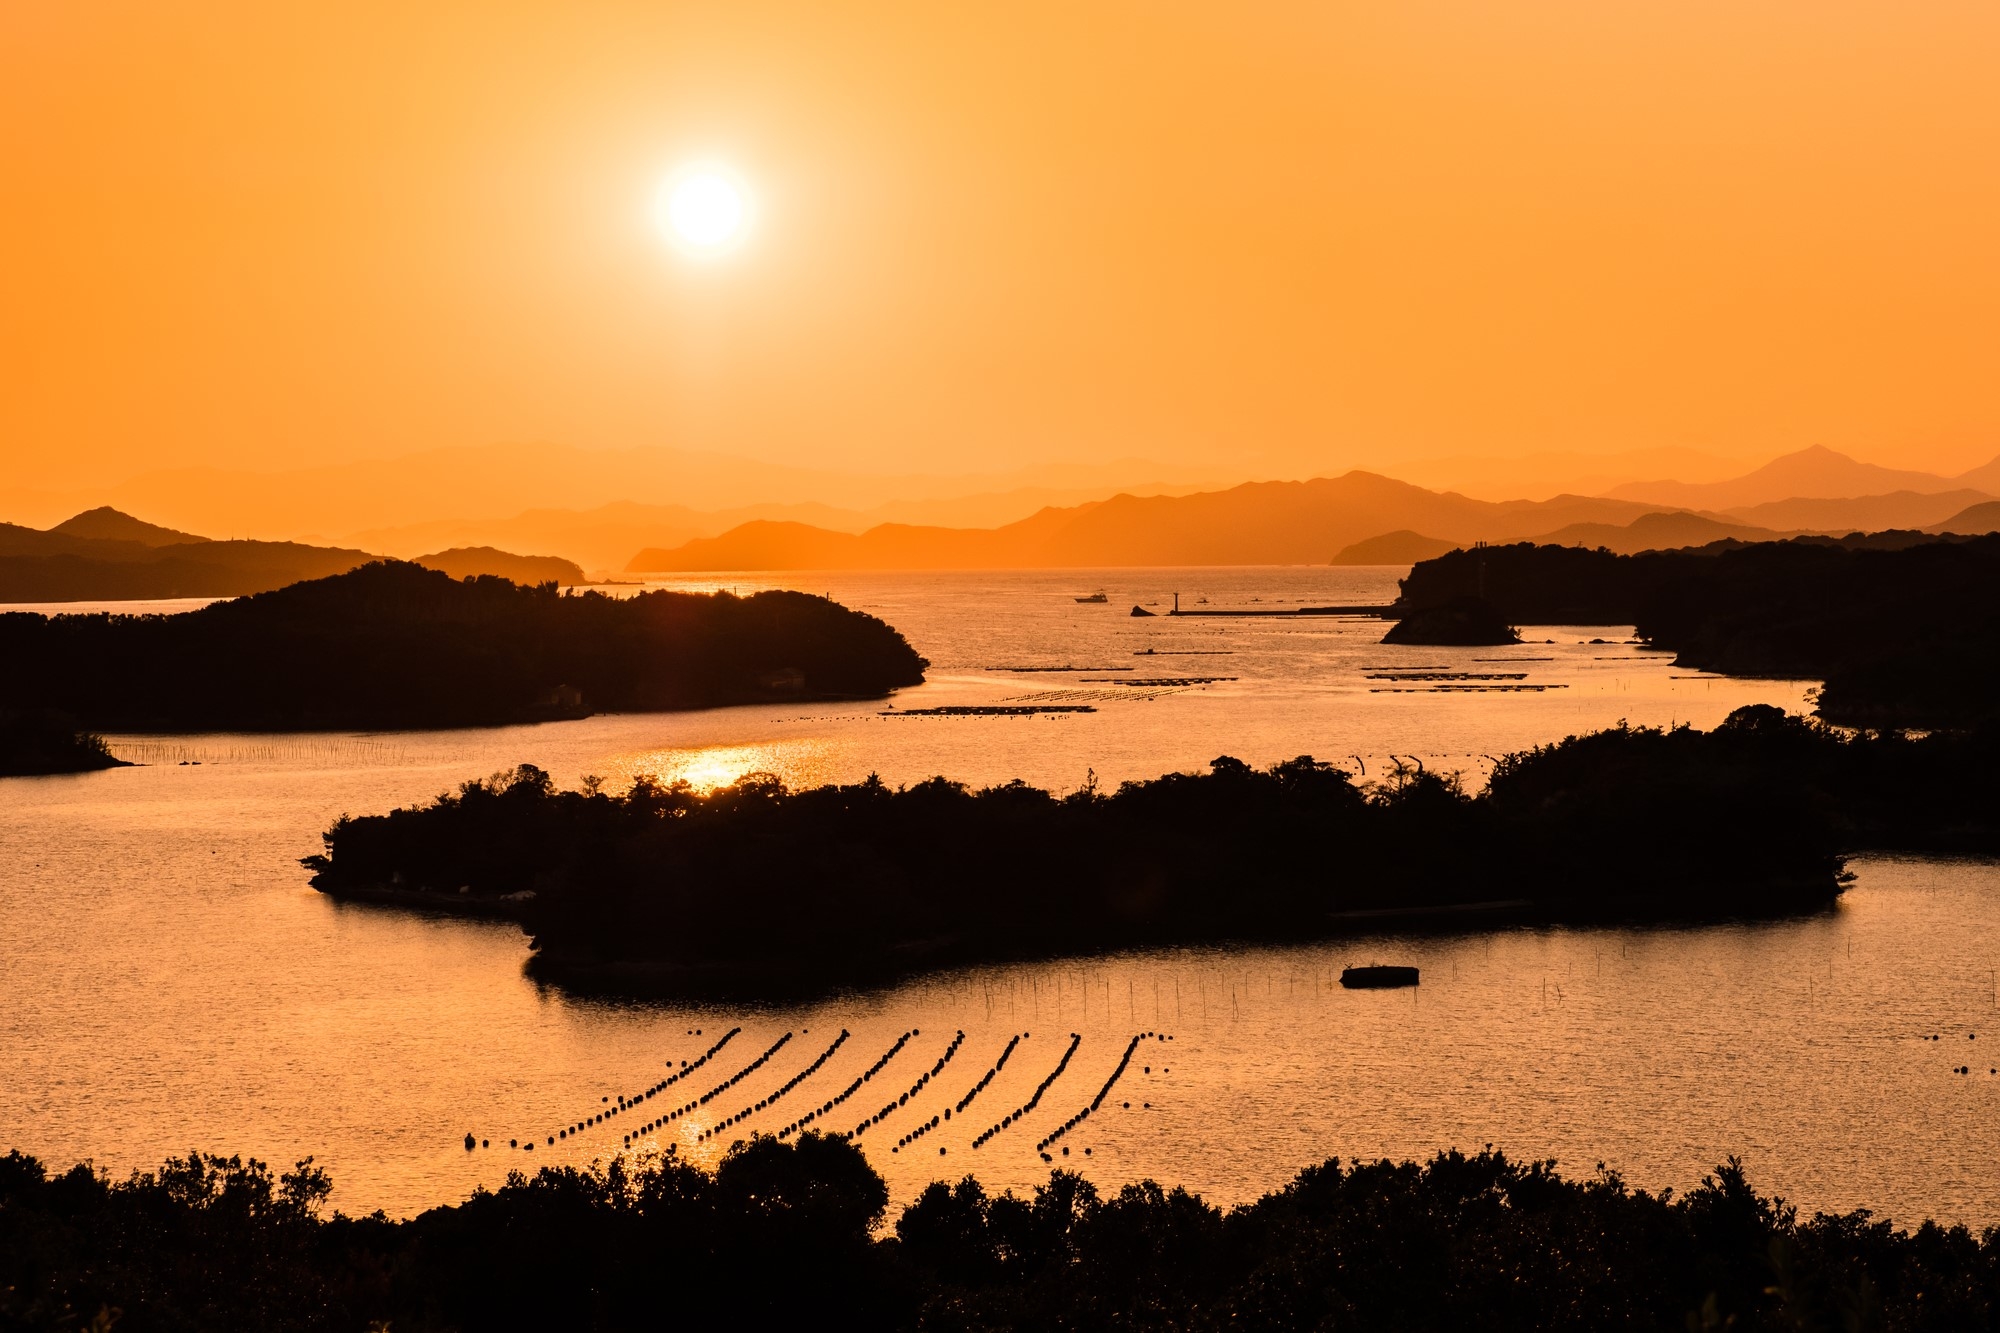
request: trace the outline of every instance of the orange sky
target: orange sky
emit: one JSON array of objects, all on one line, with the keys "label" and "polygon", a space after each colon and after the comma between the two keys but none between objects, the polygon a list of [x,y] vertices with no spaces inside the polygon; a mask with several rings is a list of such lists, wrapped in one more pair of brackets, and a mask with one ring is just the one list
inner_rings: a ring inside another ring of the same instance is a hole
[{"label": "orange sky", "polygon": [[[91,2],[0,6],[0,447],[11,481],[80,485],[185,462],[269,468],[503,439],[710,448],[826,467],[960,471],[1121,455],[1313,472],[1433,455],[1686,445],[1756,458],[1818,442],[1881,462],[1955,470],[1999,453],[2000,9],[1989,0],[1396,0],[1379,4],[777,3],[160,3]],[[693,156],[725,158],[757,187],[763,221],[751,244],[725,262],[694,266],[661,245],[645,214],[656,181]]]}]

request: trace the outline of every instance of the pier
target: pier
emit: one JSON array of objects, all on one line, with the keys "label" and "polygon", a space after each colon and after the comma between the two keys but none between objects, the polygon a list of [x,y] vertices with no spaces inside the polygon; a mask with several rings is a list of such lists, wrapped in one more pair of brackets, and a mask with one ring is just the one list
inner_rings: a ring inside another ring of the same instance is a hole
[{"label": "pier", "polygon": [[1176,592],[1173,608],[1164,614],[1170,617],[1191,618],[1305,617],[1328,616],[1391,618],[1396,613],[1393,604],[1365,605],[1304,606],[1287,608],[1182,609]]}]

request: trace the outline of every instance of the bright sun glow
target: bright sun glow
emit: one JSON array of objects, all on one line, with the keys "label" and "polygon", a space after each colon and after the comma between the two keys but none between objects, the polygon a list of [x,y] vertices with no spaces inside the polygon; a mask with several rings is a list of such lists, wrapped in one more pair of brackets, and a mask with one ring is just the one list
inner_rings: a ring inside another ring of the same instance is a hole
[{"label": "bright sun glow", "polygon": [[662,188],[656,206],[656,219],[671,241],[686,252],[705,256],[723,253],[739,244],[748,232],[752,218],[751,202],[745,189],[727,174],[712,168],[698,168],[677,175]]},{"label": "bright sun glow", "polygon": [[602,768],[612,790],[622,790],[643,773],[666,785],[681,779],[704,793],[737,782],[749,773],[763,772],[777,775],[794,788],[811,787],[837,779],[834,751],[821,739],[802,737],[729,746],[667,747],[633,752],[610,759]]}]

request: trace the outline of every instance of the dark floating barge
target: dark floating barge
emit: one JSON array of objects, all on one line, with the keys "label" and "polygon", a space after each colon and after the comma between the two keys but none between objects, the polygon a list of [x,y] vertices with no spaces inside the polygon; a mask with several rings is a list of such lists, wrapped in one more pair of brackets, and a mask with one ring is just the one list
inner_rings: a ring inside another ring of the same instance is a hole
[{"label": "dark floating barge", "polygon": [[1377,989],[1410,987],[1419,985],[1419,968],[1412,966],[1383,965],[1343,968],[1339,984],[1348,989]]}]

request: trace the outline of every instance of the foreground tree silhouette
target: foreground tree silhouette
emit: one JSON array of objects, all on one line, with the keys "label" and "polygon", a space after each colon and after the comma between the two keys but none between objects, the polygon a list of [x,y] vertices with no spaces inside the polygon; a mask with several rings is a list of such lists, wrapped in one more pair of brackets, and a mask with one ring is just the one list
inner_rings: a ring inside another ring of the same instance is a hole
[{"label": "foreground tree silhouette", "polygon": [[258,1163],[196,1154],[117,1183],[81,1167],[55,1177],[18,1152],[0,1160],[0,1329],[77,1329],[101,1315],[127,1330],[609,1330],[687,1326],[966,1329],[1682,1330],[1990,1329],[2000,1311],[2000,1233],[1930,1225],[1903,1232],[1865,1212],[1802,1219],[1788,1203],[1757,1194],[1733,1158],[1684,1196],[1633,1191],[1611,1171],[1569,1180],[1550,1163],[1445,1151],[1425,1163],[1328,1159],[1257,1202],[1225,1211],[1186,1191],[1141,1181],[1106,1195],[1080,1176],[1058,1170],[1028,1196],[991,1195],[973,1178],[931,1185],[885,1229],[885,1188],[852,1146],[808,1133],[793,1145],[758,1139],[733,1146],[713,1174],[660,1157],[541,1171],[407,1221],[322,1215],[329,1182],[308,1163],[279,1177]]}]

